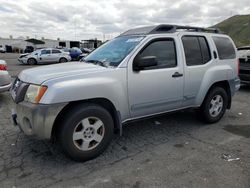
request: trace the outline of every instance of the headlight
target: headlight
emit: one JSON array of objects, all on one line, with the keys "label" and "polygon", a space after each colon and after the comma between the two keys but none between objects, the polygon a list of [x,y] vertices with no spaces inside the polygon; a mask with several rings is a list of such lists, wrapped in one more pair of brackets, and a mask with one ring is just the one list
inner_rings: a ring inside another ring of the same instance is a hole
[{"label": "headlight", "polygon": [[25,93],[25,98],[24,100],[28,102],[35,103],[39,103],[40,101],[47,89],[47,86],[43,86],[33,85],[31,84],[28,88],[26,94]]}]

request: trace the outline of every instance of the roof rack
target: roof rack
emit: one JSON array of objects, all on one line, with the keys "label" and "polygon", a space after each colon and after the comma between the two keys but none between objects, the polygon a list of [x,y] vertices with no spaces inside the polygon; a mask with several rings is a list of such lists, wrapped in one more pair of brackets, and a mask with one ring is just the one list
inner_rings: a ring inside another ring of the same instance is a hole
[{"label": "roof rack", "polygon": [[198,27],[184,26],[174,25],[160,24],[162,25],[154,26],[150,26],[137,28],[129,30],[121,34],[120,36],[133,35],[145,35],[152,34],[169,33],[173,33],[179,31],[199,32],[216,33],[220,33],[220,30],[216,28],[206,28]]}]

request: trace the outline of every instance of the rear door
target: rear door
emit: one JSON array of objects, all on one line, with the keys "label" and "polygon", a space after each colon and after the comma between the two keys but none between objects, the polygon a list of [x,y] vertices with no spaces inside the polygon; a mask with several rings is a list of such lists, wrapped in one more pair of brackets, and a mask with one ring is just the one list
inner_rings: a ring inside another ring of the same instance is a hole
[{"label": "rear door", "polygon": [[[180,51],[176,49],[179,48],[177,41],[176,43],[177,38],[173,37],[167,37],[162,38],[154,38],[147,42],[147,44],[143,46],[135,56],[130,59],[128,70],[128,91],[130,111],[132,117],[138,117],[150,115],[159,113],[180,108],[182,103],[183,97],[183,68],[182,63],[178,57],[179,52]],[[149,67],[143,70],[137,71],[133,70],[133,61],[138,56],[142,57],[152,56],[156,56],[157,66]]]},{"label": "rear door", "polygon": [[62,55],[62,52],[60,50],[56,49],[52,49],[52,61],[55,62],[59,62],[60,59]]},{"label": "rear door", "polygon": [[210,45],[206,37],[201,35],[202,36],[188,35],[185,34],[181,36],[181,41],[183,48],[185,63],[184,62],[185,69],[184,67],[185,73],[184,94],[183,108],[184,107],[192,106],[194,103],[197,95],[201,87],[202,81],[205,73],[211,65],[212,61],[212,57],[211,55],[212,53],[210,49]]}]

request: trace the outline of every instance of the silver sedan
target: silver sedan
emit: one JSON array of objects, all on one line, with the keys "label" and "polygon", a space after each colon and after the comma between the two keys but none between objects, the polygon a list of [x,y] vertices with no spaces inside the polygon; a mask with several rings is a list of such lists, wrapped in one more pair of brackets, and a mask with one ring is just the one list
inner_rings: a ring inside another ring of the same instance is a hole
[{"label": "silver sedan", "polygon": [[7,70],[7,65],[5,61],[4,60],[0,60],[0,92],[8,91],[11,86],[11,78]]},{"label": "silver sedan", "polygon": [[37,50],[31,53],[23,54],[22,53],[18,59],[18,61],[22,64],[27,64],[31,65],[38,64],[47,63],[45,64],[52,63],[61,63],[71,61],[71,58],[68,52],[64,52],[58,49],[48,48],[44,48],[46,49]]}]

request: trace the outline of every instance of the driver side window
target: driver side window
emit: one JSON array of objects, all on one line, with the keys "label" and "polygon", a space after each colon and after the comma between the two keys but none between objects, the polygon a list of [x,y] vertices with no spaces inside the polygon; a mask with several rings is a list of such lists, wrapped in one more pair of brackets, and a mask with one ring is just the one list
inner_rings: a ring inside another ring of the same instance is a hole
[{"label": "driver side window", "polygon": [[175,44],[174,40],[169,38],[170,39],[159,39],[151,41],[140,53],[140,58],[146,57],[149,56],[153,56],[156,58],[157,64],[156,66],[146,68],[145,70],[152,69],[168,68],[177,66],[177,62],[176,53]]}]

